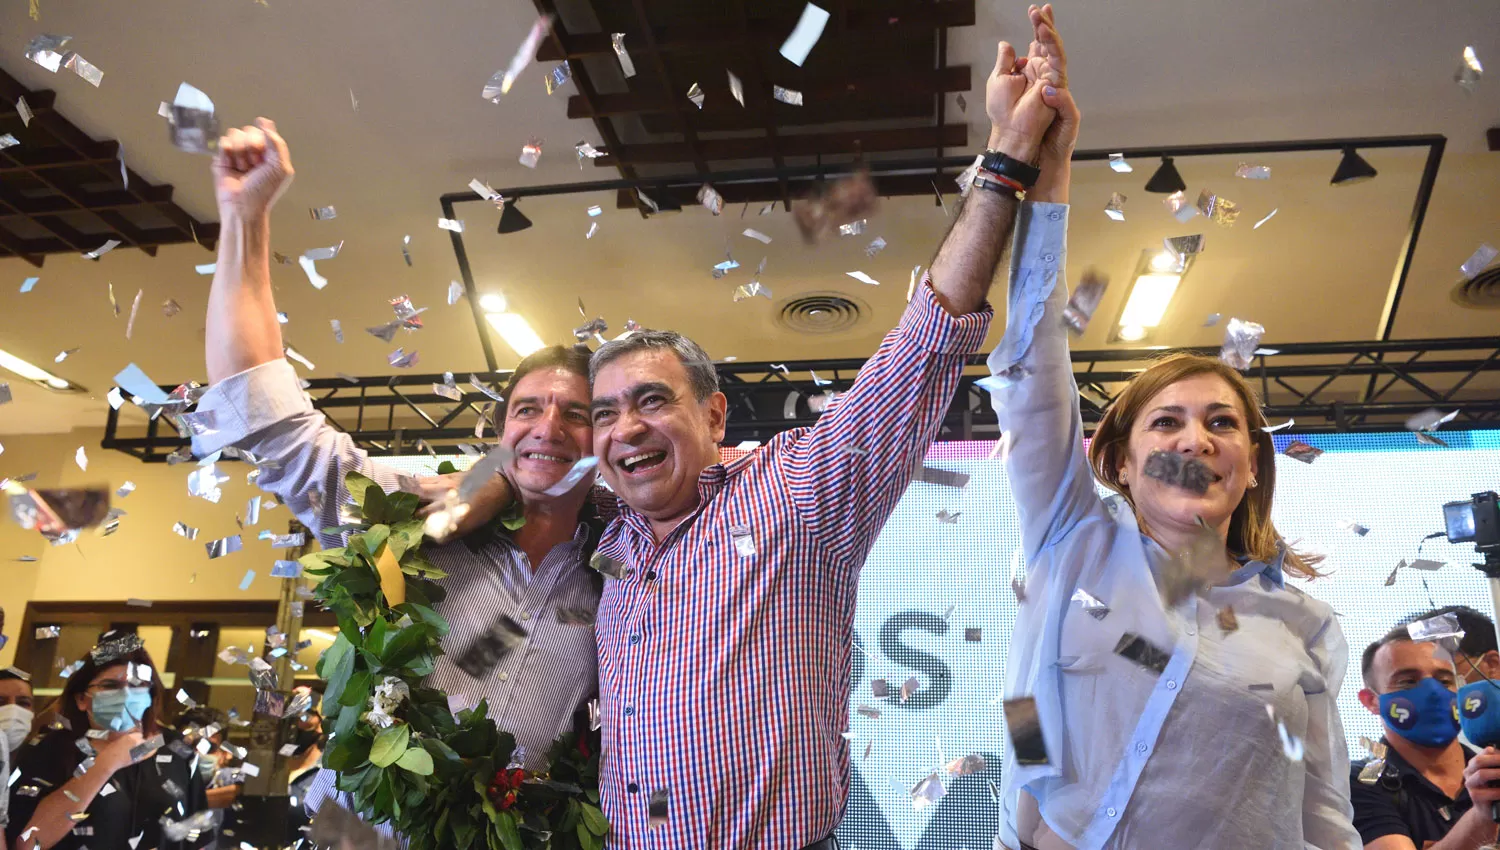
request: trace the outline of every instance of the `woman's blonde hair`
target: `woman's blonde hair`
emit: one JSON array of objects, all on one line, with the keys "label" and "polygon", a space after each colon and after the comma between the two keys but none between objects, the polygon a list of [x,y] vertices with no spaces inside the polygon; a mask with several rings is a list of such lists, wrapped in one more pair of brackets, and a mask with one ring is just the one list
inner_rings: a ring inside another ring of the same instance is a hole
[{"label": "woman's blonde hair", "polygon": [[[1267,425],[1255,392],[1238,371],[1216,359],[1188,353],[1174,353],[1160,359],[1130,381],[1106,411],[1095,432],[1088,454],[1097,479],[1135,505],[1129,490],[1120,483],[1118,471],[1128,449],[1131,430],[1148,401],[1171,384],[1200,375],[1217,375],[1234,390],[1244,411],[1250,439],[1257,458],[1258,486],[1247,491],[1232,515],[1226,544],[1231,553],[1270,563],[1284,544],[1271,519],[1276,476],[1275,447],[1270,435],[1261,430]],[[1282,568],[1288,573],[1309,579],[1320,575],[1315,568],[1322,556],[1296,553],[1288,547]]]}]

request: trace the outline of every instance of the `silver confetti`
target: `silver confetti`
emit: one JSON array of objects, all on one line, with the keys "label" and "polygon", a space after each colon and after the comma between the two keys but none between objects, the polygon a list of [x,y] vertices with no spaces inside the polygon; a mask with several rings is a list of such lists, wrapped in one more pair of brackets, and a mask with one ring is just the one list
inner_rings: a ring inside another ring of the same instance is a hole
[{"label": "silver confetti", "polygon": [[733,72],[726,69],[731,96],[743,107],[745,106],[742,82]]},{"label": "silver confetti", "polygon": [[846,275],[858,281],[871,285],[879,285],[879,281],[874,279],[862,271],[854,271],[852,272],[846,272]]},{"label": "silver confetti", "polygon": [[1245,179],[1264,180],[1269,180],[1271,175],[1271,170],[1269,166],[1261,165],[1252,165],[1242,162],[1237,167],[1235,173],[1236,177]]},{"label": "silver confetti", "polygon": [[1189,236],[1175,237],[1167,237],[1163,242],[1165,249],[1180,261],[1202,252],[1204,248],[1204,238],[1201,233]]},{"label": "silver confetti", "polygon": [[597,456],[590,455],[581,458],[576,461],[565,476],[546,490],[543,495],[554,497],[562,496],[570,492],[586,478],[593,479],[598,462]]},{"label": "silver confetti", "polygon": [[1465,633],[1459,624],[1456,614],[1449,613],[1439,615],[1407,624],[1407,630],[1411,640],[1416,642],[1431,641],[1437,641],[1447,638],[1461,638]]},{"label": "silver confetti", "polygon": [[1477,250],[1461,265],[1460,270],[1467,279],[1472,280],[1476,277],[1500,255],[1500,251],[1487,244],[1481,244]]},{"label": "silver confetti", "polygon": [[1071,296],[1063,314],[1064,322],[1069,330],[1076,335],[1082,335],[1098,306],[1108,286],[1108,280],[1091,268],[1084,272],[1080,281]]},{"label": "silver confetti", "polygon": [[1249,369],[1253,362],[1254,354],[1265,331],[1264,327],[1258,323],[1243,321],[1237,318],[1231,318],[1226,327],[1225,339],[1221,348],[1220,359],[1227,364],[1239,370]]},{"label": "silver confetti", "polygon": [[1415,431],[1432,431],[1454,420],[1458,414],[1458,410],[1451,411],[1446,414],[1436,409],[1429,409],[1407,419],[1405,423],[1406,430]]},{"label": "silver confetti", "polygon": [[56,73],[61,65],[63,57],[58,51],[71,41],[71,36],[61,36],[46,34],[42,34],[32,37],[25,50],[25,57],[51,72]]},{"label": "silver confetti", "polygon": [[722,196],[710,185],[705,182],[697,192],[697,200],[702,206],[716,216],[721,214],[724,203]]},{"label": "silver confetti", "polygon": [[761,242],[764,244],[770,244],[772,237],[757,230],[747,228],[743,231],[743,235]]},{"label": "silver confetti", "polygon": [[623,42],[626,33],[612,33],[611,38],[613,50],[617,56],[623,76],[627,78],[633,77],[636,73],[632,60]]},{"label": "silver confetti", "polygon": [[540,139],[532,138],[523,146],[518,162],[528,168],[535,168],[542,153],[542,143]]},{"label": "silver confetti", "polygon": [[763,296],[768,300],[772,299],[772,292],[770,288],[766,287],[758,281],[753,281],[748,284],[737,286],[733,296],[733,301],[737,302],[758,296]]},{"label": "silver confetti", "polygon": [[1197,207],[1187,201],[1184,191],[1180,190],[1171,194],[1162,201],[1171,214],[1181,223],[1185,223],[1198,215],[1199,211]]},{"label": "silver confetti", "polygon": [[1454,78],[1456,83],[1468,93],[1474,93],[1483,72],[1483,68],[1472,46],[1466,46],[1462,54],[1460,63]]},{"label": "silver confetti", "polygon": [[63,66],[75,72],[78,76],[97,88],[102,82],[103,72],[98,68],[75,52],[70,52],[64,56]]},{"label": "silver confetti", "polygon": [[439,228],[457,233],[464,233],[464,222],[460,220],[443,218],[439,217],[438,222]]},{"label": "silver confetti", "polygon": [[143,294],[143,289],[138,291],[132,302],[130,313],[127,322],[125,336],[127,340],[131,339],[134,322],[138,313]]},{"label": "silver confetti", "polygon": [[914,811],[922,811],[938,802],[946,795],[947,791],[936,773],[932,773],[918,782],[909,793]]},{"label": "silver confetti", "polygon": [[781,46],[779,51],[782,56],[795,65],[802,66],[809,52],[820,38],[830,17],[827,11],[809,2],[805,7],[797,24],[791,33]]},{"label": "silver confetti", "polygon": [[865,252],[868,257],[872,258],[887,247],[887,243],[882,237],[878,237],[865,247]]},{"label": "silver confetti", "polygon": [[460,281],[450,281],[447,294],[447,303],[450,307],[457,302],[464,294],[464,288]]},{"label": "silver confetti", "polygon": [[188,153],[211,154],[216,151],[220,134],[214,104],[205,93],[184,82],[180,85],[171,107],[169,124],[171,141],[175,147]]},{"label": "silver confetti", "polygon": [[199,529],[191,527],[179,521],[174,523],[173,530],[176,534],[190,540],[196,540]]},{"label": "silver confetti", "polygon": [[694,81],[687,92],[686,96],[698,109],[702,110],[705,97],[698,83]]},{"label": "silver confetti", "polygon": [[798,106],[804,106],[804,101],[802,92],[790,89],[780,86],[773,85],[773,98],[778,101],[791,105]]},{"label": "silver confetti", "polygon": [[418,352],[405,353],[403,348],[398,348],[389,354],[387,358],[389,365],[398,368],[410,368],[418,362],[419,358]]},{"label": "silver confetti", "polygon": [[113,250],[121,244],[120,240],[108,239],[105,243],[98,248],[92,251],[84,253],[83,256],[88,259],[96,260],[105,254]]},{"label": "silver confetti", "polygon": [[1258,229],[1276,215],[1280,208],[1274,208],[1273,210],[1255,224],[1252,229]]},{"label": "silver confetti", "polygon": [[336,207],[330,206],[324,207],[316,207],[310,208],[311,217],[315,220],[330,220],[337,217]]},{"label": "silver confetti", "polygon": [[1109,615],[1111,609],[1105,603],[1083,588],[1076,588],[1070,600],[1077,603],[1083,611],[1096,619],[1101,621]]},{"label": "silver confetti", "polygon": [[1362,537],[1367,535],[1370,529],[1352,520],[1342,520],[1338,522],[1339,527],[1356,535]]},{"label": "silver confetti", "polygon": [[1123,153],[1111,153],[1109,156],[1109,165],[1111,169],[1118,173],[1131,173],[1134,169],[1125,159]]},{"label": "silver confetti", "polygon": [[1282,743],[1283,753],[1289,761],[1299,762],[1303,760],[1305,749],[1304,742],[1299,738],[1290,734],[1284,721],[1279,718],[1273,706],[1267,704],[1266,709],[1268,716],[1276,727]]},{"label": "silver confetti", "polygon": [[962,512],[953,512],[943,509],[936,514],[936,518],[942,523],[949,524],[956,524]]},{"label": "silver confetti", "polygon": [[747,526],[740,525],[731,527],[730,532],[733,545],[736,552],[740,557],[754,557],[757,553],[755,541],[751,529]]},{"label": "silver confetti", "polygon": [[1292,427],[1295,423],[1295,419],[1290,419],[1286,422],[1278,425],[1263,427],[1261,430],[1266,433],[1273,433]]},{"label": "silver confetti", "polygon": [[546,90],[549,96],[572,79],[571,67],[567,61],[563,62],[553,68],[544,81]]},{"label": "silver confetti", "polygon": [[1215,223],[1224,226],[1232,225],[1240,213],[1238,205],[1204,188],[1200,194],[1196,205],[1199,212]]},{"label": "silver confetti", "polygon": [[24,126],[28,126],[34,115],[24,96],[18,98],[16,106],[18,113],[22,120]]},{"label": "silver confetti", "polygon": [[1116,221],[1125,221],[1125,216],[1123,206],[1126,201],[1126,196],[1115,191],[1107,203],[1104,211],[1109,218]]},{"label": "silver confetti", "polygon": [[19,141],[13,134],[7,133],[0,136],[0,150],[2,150],[17,146],[21,143]]},{"label": "silver confetti", "polygon": [[168,299],[162,303],[162,313],[165,318],[171,318],[178,314],[181,310],[180,306],[174,299]]},{"label": "silver confetti", "polygon": [[912,696],[915,695],[919,688],[919,681],[914,677],[909,677],[903,684],[900,691],[901,701],[904,704],[909,701]]},{"label": "silver confetti", "polygon": [[208,542],[205,546],[209,559],[216,559],[240,551],[243,545],[240,534],[227,537]]}]

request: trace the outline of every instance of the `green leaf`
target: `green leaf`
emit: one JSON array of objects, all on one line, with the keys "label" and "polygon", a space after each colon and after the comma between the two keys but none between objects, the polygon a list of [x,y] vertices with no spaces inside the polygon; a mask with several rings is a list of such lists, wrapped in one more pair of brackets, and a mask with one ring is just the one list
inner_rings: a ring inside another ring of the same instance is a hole
[{"label": "green leaf", "polygon": [[367,670],[358,670],[349,678],[348,683],[337,698],[338,704],[349,707],[356,707],[363,706],[369,699],[373,685],[373,674]]},{"label": "green leaf", "polygon": [[445,460],[439,464],[437,471],[439,475],[444,475],[453,473],[457,471],[457,469],[453,462]]},{"label": "green leaf", "polygon": [[355,503],[363,507],[365,497],[370,486],[377,486],[374,481],[360,473],[352,471],[345,474],[345,488]]},{"label": "green leaf", "polygon": [[420,504],[420,498],[415,494],[398,490],[386,496],[386,521],[393,524],[411,520]]},{"label": "green leaf", "polygon": [[407,725],[403,723],[397,723],[378,733],[371,747],[370,756],[371,763],[378,767],[387,767],[396,762],[407,749],[410,735]]},{"label": "green leaf", "polygon": [[366,490],[362,504],[362,511],[366,520],[373,523],[384,523],[388,514],[387,499],[383,489],[379,485],[372,483]]},{"label": "green leaf", "polygon": [[508,811],[500,812],[494,823],[497,833],[505,850],[523,850],[521,840],[513,814]]},{"label": "green leaf", "polygon": [[354,648],[342,631],[319,661],[317,667],[317,673],[328,681],[324,698],[337,704],[354,670],[355,655]]},{"label": "green leaf", "polygon": [[577,824],[575,831],[581,848],[590,848],[597,839],[586,827],[584,823],[581,822]]},{"label": "green leaf", "polygon": [[431,775],[434,770],[434,763],[432,757],[424,748],[407,748],[395,762],[398,766],[412,773],[423,776]]},{"label": "green leaf", "polygon": [[581,809],[584,824],[590,832],[597,836],[604,836],[608,830],[608,822],[600,809],[588,804],[582,804]]},{"label": "green leaf", "polygon": [[436,641],[432,638],[431,631],[424,623],[413,623],[413,624],[394,632],[380,653],[382,664],[393,667],[403,666],[423,650],[428,648],[429,643],[436,645]]},{"label": "green leaf", "polygon": [[368,761],[370,750],[369,739],[355,735],[347,737],[339,736],[325,759],[327,766],[332,770],[341,772],[350,771],[363,765]]}]

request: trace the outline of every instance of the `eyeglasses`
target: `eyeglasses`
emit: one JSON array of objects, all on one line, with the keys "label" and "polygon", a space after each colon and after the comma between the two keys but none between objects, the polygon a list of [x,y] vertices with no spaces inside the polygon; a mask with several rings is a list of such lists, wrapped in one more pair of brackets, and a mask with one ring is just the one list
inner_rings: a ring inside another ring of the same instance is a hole
[{"label": "eyeglasses", "polygon": [[116,692],[122,690],[127,686],[126,682],[119,680],[108,679],[98,681],[90,684],[86,690],[92,691],[109,692]]}]

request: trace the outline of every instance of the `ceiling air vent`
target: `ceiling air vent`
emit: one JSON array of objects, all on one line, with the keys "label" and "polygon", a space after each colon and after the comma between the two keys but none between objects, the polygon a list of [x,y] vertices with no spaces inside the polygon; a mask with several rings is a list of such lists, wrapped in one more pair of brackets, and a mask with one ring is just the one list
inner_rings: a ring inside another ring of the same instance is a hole
[{"label": "ceiling air vent", "polygon": [[1453,289],[1451,295],[1453,300],[1462,307],[1484,309],[1500,309],[1500,265],[1484,270],[1472,280],[1461,280]]},{"label": "ceiling air vent", "polygon": [[850,329],[862,321],[867,309],[860,303],[843,294],[832,292],[804,294],[781,305],[777,321],[782,326],[799,333],[834,333]]}]

